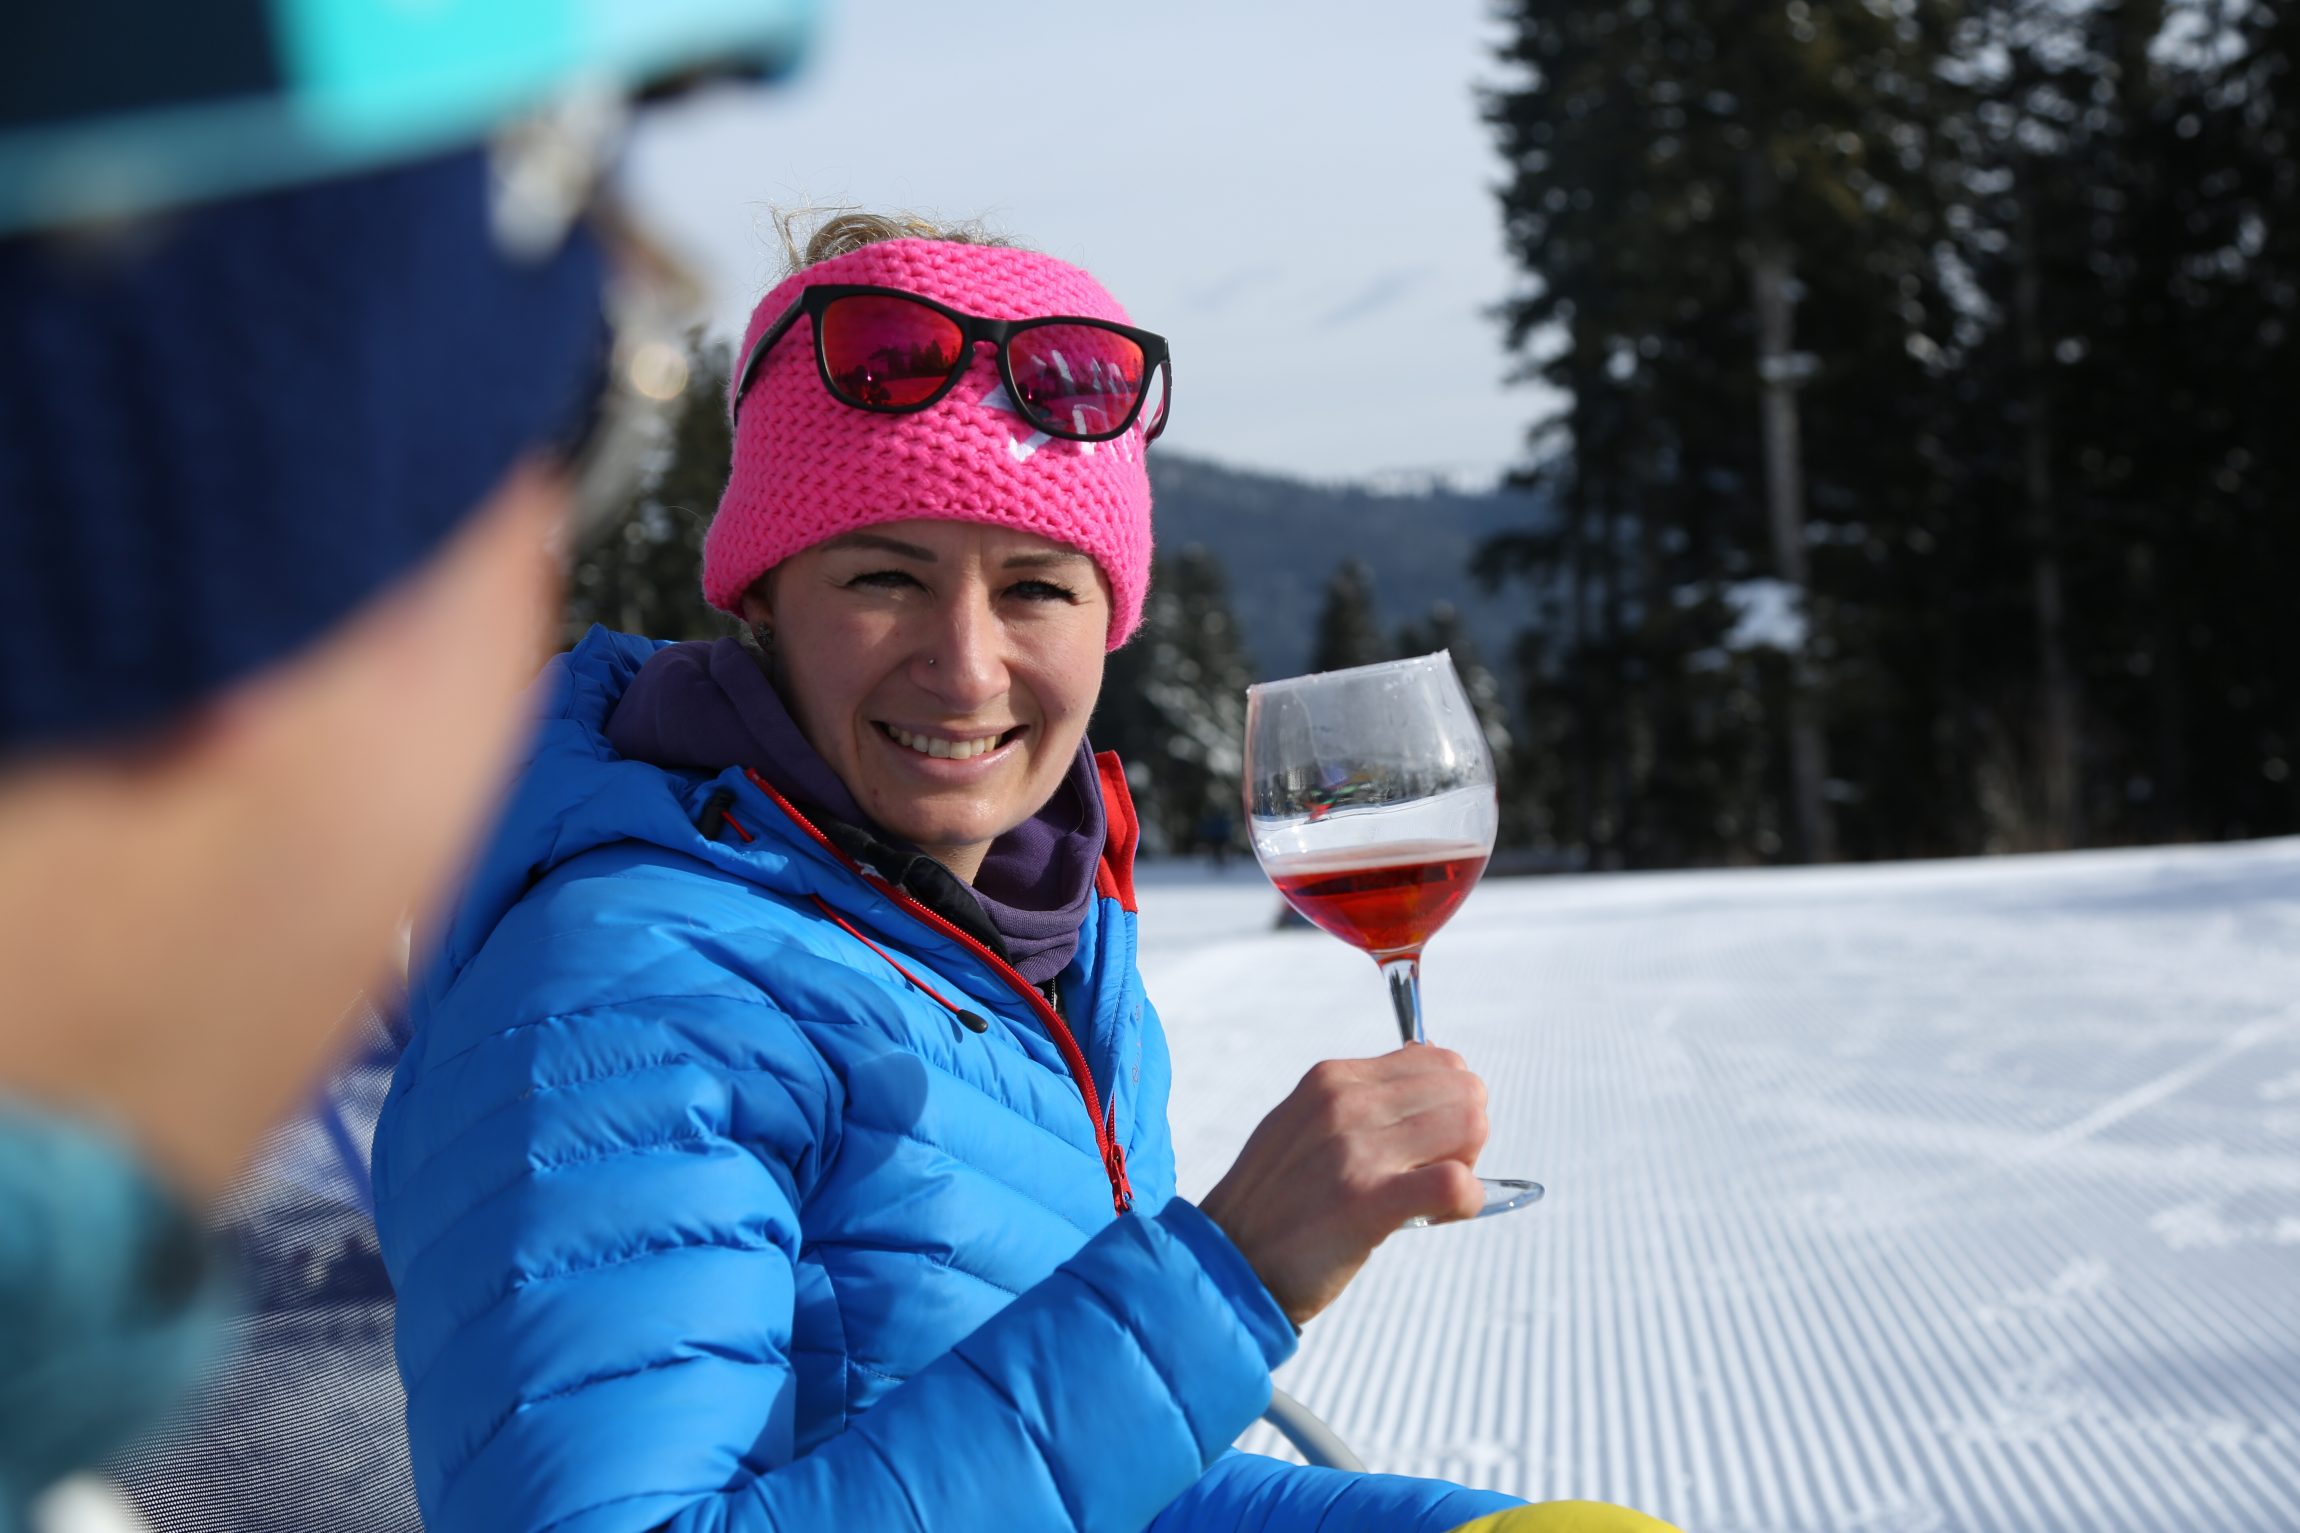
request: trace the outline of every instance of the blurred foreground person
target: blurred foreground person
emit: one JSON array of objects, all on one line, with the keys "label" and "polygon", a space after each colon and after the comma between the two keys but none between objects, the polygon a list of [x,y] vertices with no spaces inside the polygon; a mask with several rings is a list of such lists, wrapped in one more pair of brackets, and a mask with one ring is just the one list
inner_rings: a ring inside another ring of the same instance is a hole
[{"label": "blurred foreground person", "polygon": [[[778,60],[801,31],[788,5],[610,4],[526,17],[516,38],[477,2],[408,7],[358,0],[190,8],[114,0],[12,14],[0,32],[0,1006],[0,1529],[17,1527],[43,1489],[152,1419],[211,1356],[230,1286],[193,1210],[219,1195],[325,1062],[331,1024],[391,966],[401,922],[433,901],[467,855],[529,724],[512,695],[530,679],[555,613],[554,542],[603,435],[608,255],[586,212],[625,88],[720,59]],[[573,110],[559,82],[591,81]]]},{"label": "blurred foreground person", "polygon": [[707,598],[745,624],[744,636],[675,646],[596,630],[547,673],[544,729],[495,845],[420,959],[409,1042],[375,1136],[376,1215],[393,1281],[415,1480],[433,1533],[876,1528],[1440,1533],[1516,1499],[1438,1482],[1304,1467],[1229,1449],[1271,1399],[1271,1373],[1382,1240],[1412,1217],[1462,1218],[1478,1210],[1484,1090],[1454,1054],[1430,1046],[1321,1066],[1266,1119],[1202,1208],[1175,1197],[1166,1042],[1135,965],[1134,816],[1119,763],[1085,744],[1106,658],[1137,627],[1151,564],[1147,449],[1166,419],[1167,351],[1087,272],[1041,254],[863,215],[826,224],[796,271],[756,306],[732,389],[735,458],[701,571]]}]

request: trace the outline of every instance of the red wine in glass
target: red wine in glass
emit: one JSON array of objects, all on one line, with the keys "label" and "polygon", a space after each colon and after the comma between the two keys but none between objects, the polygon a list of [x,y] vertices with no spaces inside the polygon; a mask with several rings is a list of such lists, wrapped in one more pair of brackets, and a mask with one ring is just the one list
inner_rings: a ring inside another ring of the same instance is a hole
[{"label": "red wine in glass", "polygon": [[1431,935],[1460,907],[1484,870],[1490,854],[1487,847],[1466,841],[1392,844],[1369,852],[1347,851],[1279,859],[1265,870],[1282,896],[1311,923],[1381,960],[1418,953]]},{"label": "red wine in glass", "polygon": [[[1266,874],[1293,908],[1320,928],[1370,954],[1386,977],[1400,1033],[1407,1043],[1426,1042],[1418,972],[1423,945],[1465,902],[1490,858],[1497,822],[1493,769],[1485,738],[1448,655],[1439,654],[1256,685],[1248,690],[1245,794],[1252,844]],[[1481,1177],[1487,1192],[1481,1216],[1531,1204],[1544,1194],[1538,1182]]]}]

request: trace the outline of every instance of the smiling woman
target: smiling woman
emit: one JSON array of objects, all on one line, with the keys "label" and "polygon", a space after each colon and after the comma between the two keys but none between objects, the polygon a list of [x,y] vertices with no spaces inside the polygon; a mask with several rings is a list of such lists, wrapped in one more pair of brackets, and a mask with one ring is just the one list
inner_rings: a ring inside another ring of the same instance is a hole
[{"label": "smiling woman", "polygon": [[[754,312],[733,395],[735,462],[705,550],[705,594],[748,625],[744,637],[677,646],[595,631],[547,675],[544,731],[494,847],[433,946],[413,995],[415,1028],[374,1141],[377,1223],[399,1303],[396,1339],[425,1524],[435,1530],[889,1528],[953,1530],[1451,1528],[1510,1500],[1445,1484],[1311,1469],[1229,1451],[1308,1322],[1403,1220],[1473,1213],[1484,1091],[1453,1054],[1426,1047],[1318,1070],[1272,1114],[1201,1210],[1175,1197],[1165,1042],[1134,965],[1133,818],[1122,767],[1084,741],[1106,657],[1138,624],[1150,563],[1147,444],[1165,421],[1166,350],[1084,272],[1040,255],[850,219]],[[879,346],[872,325],[931,326],[939,315],[961,344]]]},{"label": "smiling woman", "polygon": [[1050,800],[1077,756],[1099,691],[1110,615],[1107,580],[1087,555],[1037,535],[966,522],[914,519],[838,536],[785,560],[744,594],[742,609],[770,660],[770,676],[804,733],[871,821],[971,883],[990,845]]}]

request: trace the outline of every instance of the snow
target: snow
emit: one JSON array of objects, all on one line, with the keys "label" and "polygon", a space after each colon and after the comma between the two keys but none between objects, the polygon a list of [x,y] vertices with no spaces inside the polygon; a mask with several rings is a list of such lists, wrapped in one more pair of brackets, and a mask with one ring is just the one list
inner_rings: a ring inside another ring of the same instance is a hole
[{"label": "snow", "polygon": [[1794,653],[1804,646],[1807,628],[1801,597],[1795,586],[1770,577],[1745,580],[1725,587],[1723,595],[1736,614],[1736,623],[1724,640],[1726,649],[1739,650],[1768,647]]},{"label": "snow", "polygon": [[[1620,1500],[1702,1533],[1971,1533],[2300,1527],[2300,840],[2233,846],[1878,867],[1490,881],[1431,946],[1424,972],[1430,1031],[1486,1075],[1495,1123],[1483,1170],[1544,1180],[1550,1196],[1529,1211],[1391,1238],[1278,1377],[1378,1470],[1445,1476],[1529,1496]],[[1317,1058],[1391,1046],[1387,998],[1370,960],[1317,931],[1271,929],[1277,900],[1249,864],[1220,876],[1168,866],[1145,874],[1142,964],[1176,1056],[1173,1116],[1185,1196],[1210,1187],[1258,1119]],[[1282,1451],[1260,1428],[1244,1444]]]}]

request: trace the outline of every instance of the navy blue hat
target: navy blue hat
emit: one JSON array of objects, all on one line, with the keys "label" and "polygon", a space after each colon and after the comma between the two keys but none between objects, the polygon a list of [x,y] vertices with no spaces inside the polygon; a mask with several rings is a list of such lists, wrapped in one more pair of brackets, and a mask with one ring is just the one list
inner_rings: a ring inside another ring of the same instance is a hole
[{"label": "navy blue hat", "polygon": [[522,454],[564,435],[586,408],[603,356],[602,252],[580,226],[560,250],[528,262],[504,255],[490,233],[485,156],[475,152],[180,212],[112,237],[54,236],[0,240],[0,753],[96,739],[146,726],[308,642],[428,555]]}]

